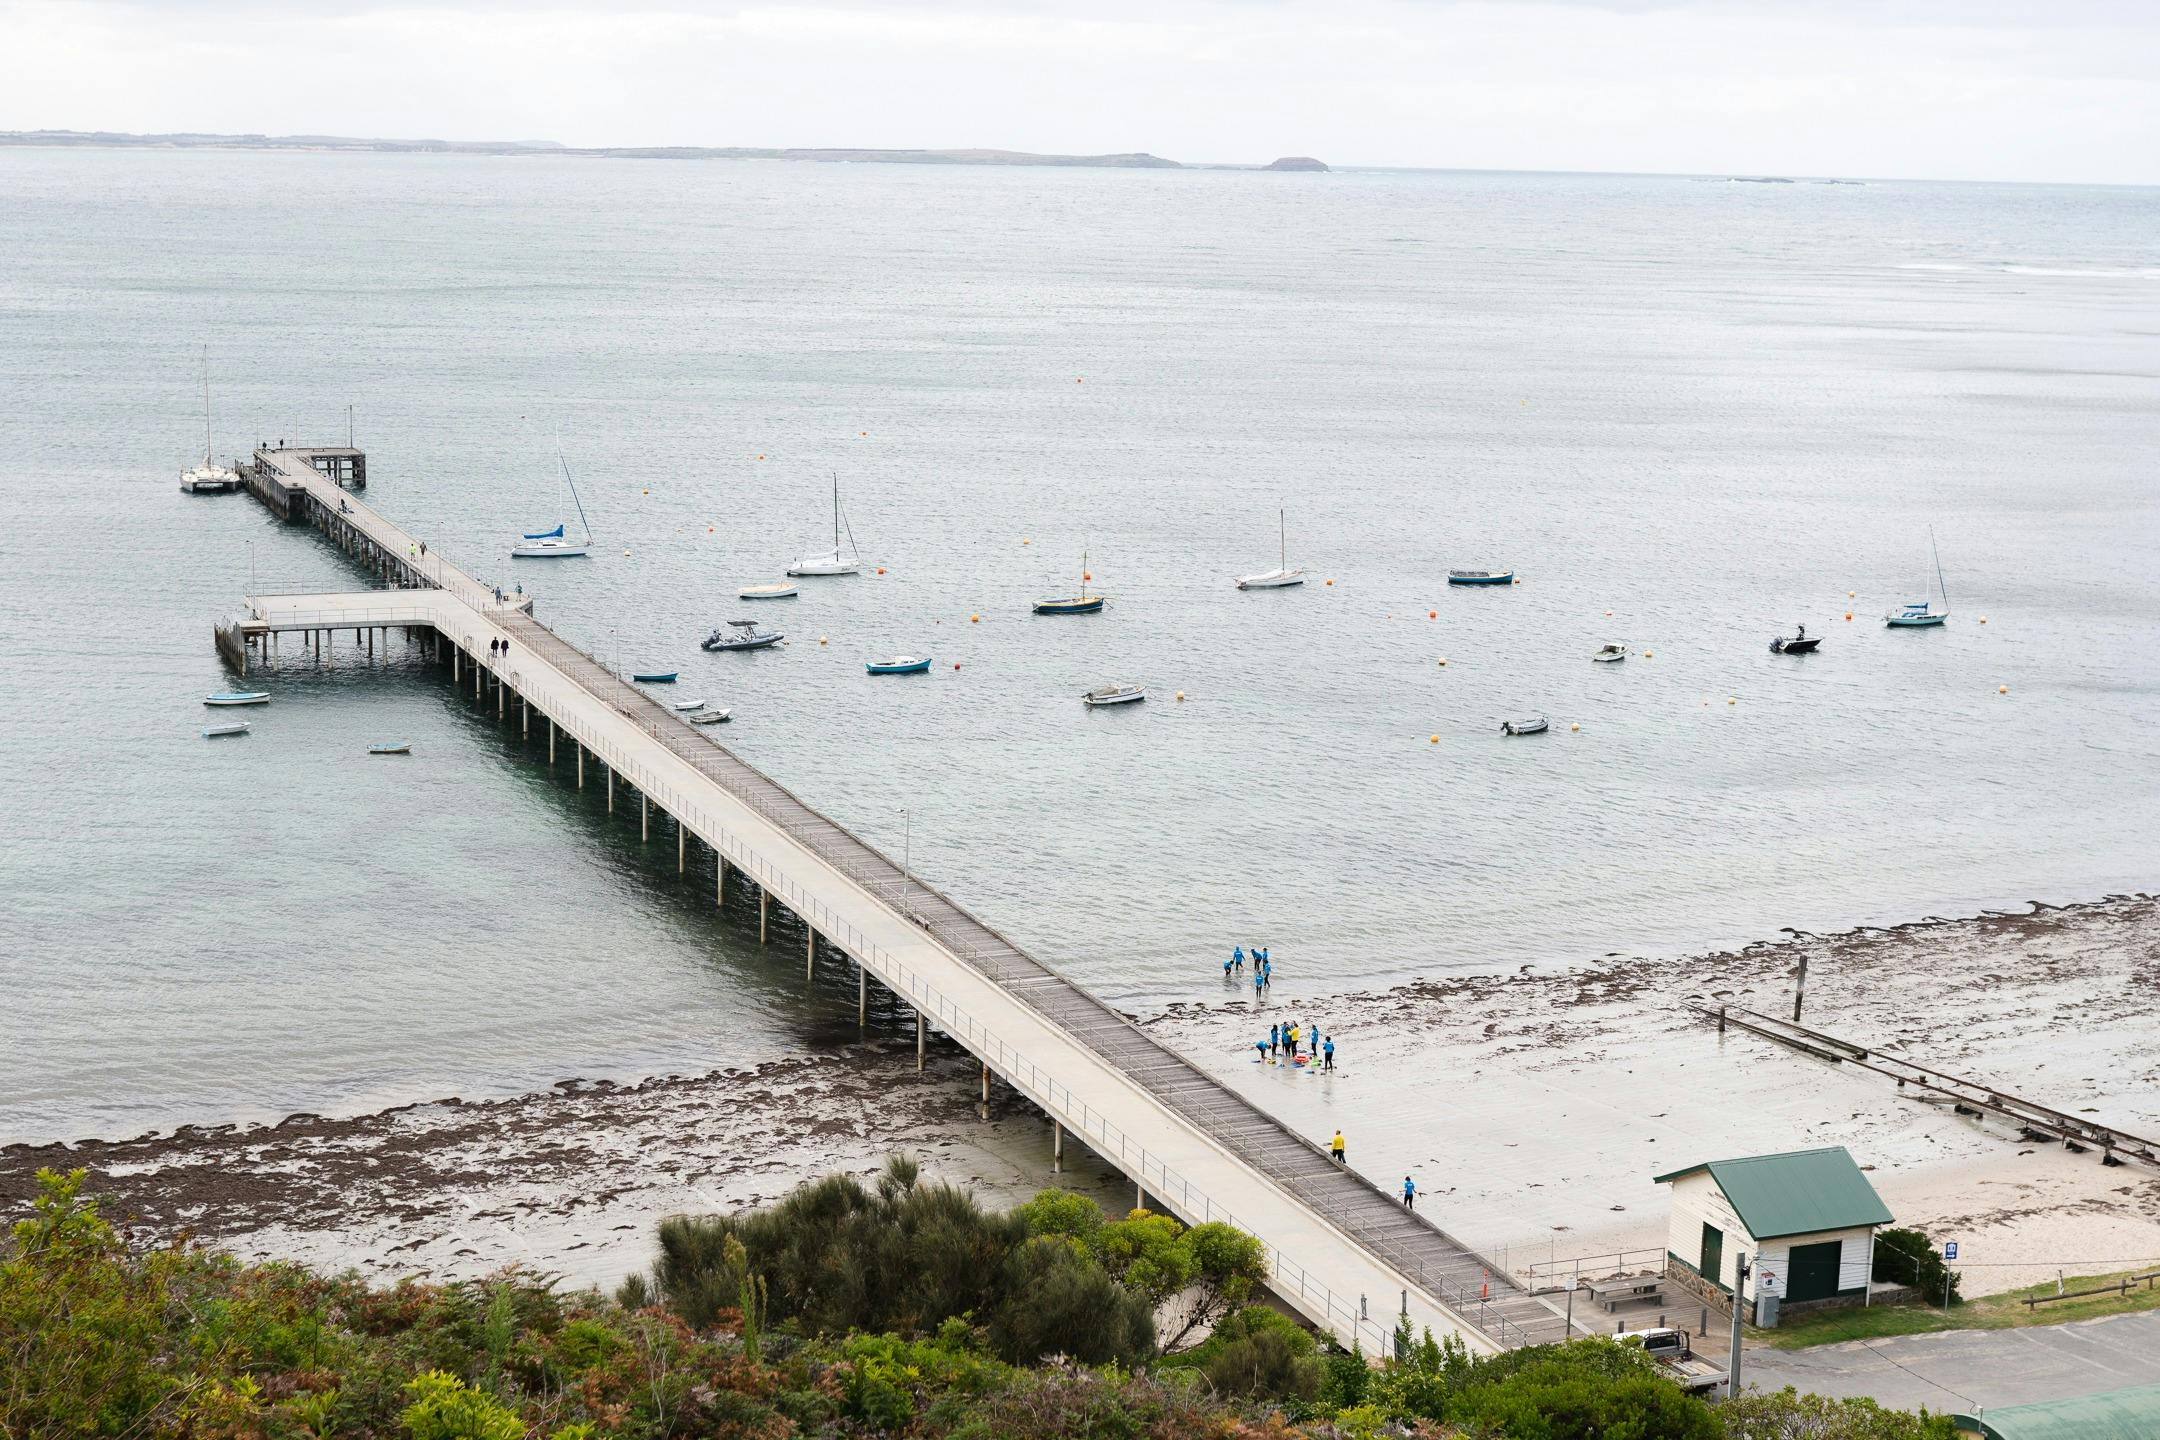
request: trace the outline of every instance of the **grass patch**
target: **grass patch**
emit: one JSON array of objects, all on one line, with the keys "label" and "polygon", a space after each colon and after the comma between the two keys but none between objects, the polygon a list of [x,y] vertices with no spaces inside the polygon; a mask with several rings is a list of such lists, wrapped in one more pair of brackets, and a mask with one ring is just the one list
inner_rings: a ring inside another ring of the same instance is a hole
[{"label": "grass patch", "polygon": [[[1946,1311],[1930,1306],[1911,1304],[1828,1310],[1785,1319],[1778,1329],[1749,1332],[1759,1342],[1780,1349],[1798,1349],[1844,1341],[1950,1330],[1989,1330],[2064,1323],[2122,1313],[2160,1309],[2160,1282],[2137,1280],[2126,1294],[2119,1291],[2033,1306],[2023,1303],[2027,1298],[2055,1295],[2055,1282],[1973,1299]],[[2125,1278],[2152,1273],[2141,1271],[2066,1278],[2062,1288],[2068,1292],[2120,1285]]]}]

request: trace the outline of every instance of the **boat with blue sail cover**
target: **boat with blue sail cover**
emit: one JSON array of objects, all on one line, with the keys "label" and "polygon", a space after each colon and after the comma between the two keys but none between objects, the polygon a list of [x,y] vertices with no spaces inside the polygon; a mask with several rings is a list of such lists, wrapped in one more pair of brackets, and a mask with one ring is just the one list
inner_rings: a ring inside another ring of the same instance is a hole
[{"label": "boat with blue sail cover", "polygon": [[591,530],[559,443],[557,447],[560,473],[557,501],[558,514],[562,513],[562,495],[565,484],[580,519],[583,539],[572,539],[566,536],[566,521],[560,521],[552,529],[522,534],[520,541],[511,547],[511,558],[570,558],[588,556],[592,541]]},{"label": "boat with blue sail cover", "polygon": [[1934,606],[1934,593],[1928,591],[1924,580],[1922,598],[1905,604],[1901,609],[1885,613],[1885,624],[1892,628],[1929,628],[1942,626],[1950,614],[1939,556],[1933,532],[1930,527],[1930,545],[1935,571],[1936,592],[1940,593],[1941,605],[1939,609]]}]

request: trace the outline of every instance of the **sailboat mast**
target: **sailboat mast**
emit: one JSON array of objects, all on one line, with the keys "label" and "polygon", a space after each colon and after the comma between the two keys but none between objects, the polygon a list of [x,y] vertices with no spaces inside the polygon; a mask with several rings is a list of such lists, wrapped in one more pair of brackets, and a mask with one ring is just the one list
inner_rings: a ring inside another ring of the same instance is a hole
[{"label": "sailboat mast", "polygon": [[1943,602],[1944,613],[1948,613],[1947,587],[1940,564],[1939,549],[1931,526],[1930,529],[1931,553],[1937,575],[1938,588]]},{"label": "sailboat mast", "polygon": [[837,562],[840,551],[840,506],[836,471],[832,475],[833,485],[833,519],[834,555]]},{"label": "sailboat mast", "polygon": [[1286,508],[1279,511],[1279,571],[1287,569],[1286,560]]},{"label": "sailboat mast", "polygon": [[209,376],[207,360],[207,345],[203,350],[203,387],[205,410],[205,455],[204,464],[206,468],[212,466],[214,444],[212,436],[212,424],[209,387]]},{"label": "sailboat mast", "polygon": [[578,495],[558,439],[558,460],[564,479],[568,484],[573,501],[579,514],[584,540],[589,543],[592,537],[589,521],[583,512],[581,499]]}]

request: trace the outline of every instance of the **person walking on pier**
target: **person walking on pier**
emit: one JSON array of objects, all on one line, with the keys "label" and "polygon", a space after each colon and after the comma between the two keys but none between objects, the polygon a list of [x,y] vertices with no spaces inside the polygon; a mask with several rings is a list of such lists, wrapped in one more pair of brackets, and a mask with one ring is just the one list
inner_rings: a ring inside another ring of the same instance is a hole
[{"label": "person walking on pier", "polygon": [[1407,1175],[1403,1179],[1401,1204],[1407,1210],[1414,1210],[1416,1189],[1413,1178]]},{"label": "person walking on pier", "polygon": [[1346,1150],[1344,1137],[1339,1128],[1333,1134],[1330,1147],[1330,1157],[1335,1163],[1346,1167]]},{"label": "person walking on pier", "polygon": [[1335,1046],[1331,1036],[1323,1038],[1323,1059],[1322,1070],[1333,1071],[1334,1067]]}]

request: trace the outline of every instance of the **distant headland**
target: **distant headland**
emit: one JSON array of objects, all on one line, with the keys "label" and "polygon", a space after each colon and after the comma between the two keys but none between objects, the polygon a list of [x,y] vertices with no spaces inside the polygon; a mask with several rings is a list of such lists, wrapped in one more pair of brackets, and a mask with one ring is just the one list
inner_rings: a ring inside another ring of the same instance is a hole
[{"label": "distant headland", "polygon": [[341,137],[337,136],[192,133],[146,134],[96,131],[0,131],[0,145],[47,147],[189,149],[289,150],[325,152],[450,154],[632,159],[752,159],[894,164],[1168,169],[1229,169],[1326,172],[1331,167],[1312,157],[1283,157],[1265,165],[1191,164],[1140,152],[1087,155],[1044,154],[985,148],[945,149],[788,147],[783,148],[667,146],[573,147],[550,141],[459,141]]}]

